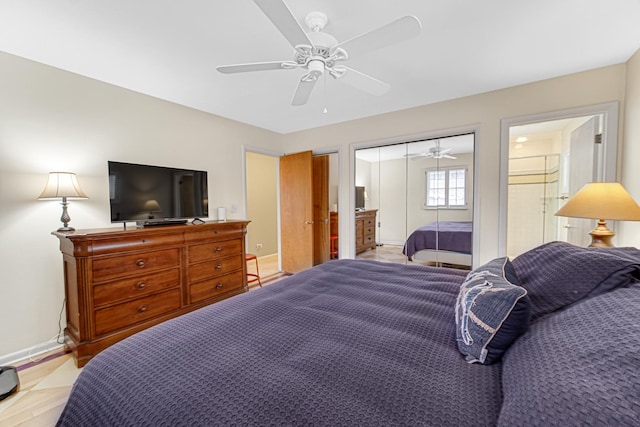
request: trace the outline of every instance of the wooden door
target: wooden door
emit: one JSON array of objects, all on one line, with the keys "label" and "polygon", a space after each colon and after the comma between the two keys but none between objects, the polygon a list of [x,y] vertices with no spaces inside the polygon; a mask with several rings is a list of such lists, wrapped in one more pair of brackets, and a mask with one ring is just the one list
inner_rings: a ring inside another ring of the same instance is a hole
[{"label": "wooden door", "polygon": [[314,261],[313,192],[313,160],[311,151],[307,151],[280,157],[280,209],[281,231],[281,258],[282,270],[289,273],[295,273],[311,267]]},{"label": "wooden door", "polygon": [[329,178],[329,155],[313,156],[313,192],[314,224],[314,259],[313,264],[316,265],[329,261],[330,257],[330,231],[329,208],[329,190],[328,186]]}]

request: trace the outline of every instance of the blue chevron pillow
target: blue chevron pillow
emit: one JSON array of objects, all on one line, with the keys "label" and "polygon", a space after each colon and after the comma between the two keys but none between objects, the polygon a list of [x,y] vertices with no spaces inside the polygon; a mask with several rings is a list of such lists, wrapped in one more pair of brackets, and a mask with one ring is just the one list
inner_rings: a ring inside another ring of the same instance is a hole
[{"label": "blue chevron pillow", "polygon": [[494,260],[470,272],[461,286],[455,308],[457,346],[469,363],[491,364],[497,362],[513,342],[528,329],[531,311],[530,301],[526,290],[519,285],[515,270],[507,257],[494,259]]}]

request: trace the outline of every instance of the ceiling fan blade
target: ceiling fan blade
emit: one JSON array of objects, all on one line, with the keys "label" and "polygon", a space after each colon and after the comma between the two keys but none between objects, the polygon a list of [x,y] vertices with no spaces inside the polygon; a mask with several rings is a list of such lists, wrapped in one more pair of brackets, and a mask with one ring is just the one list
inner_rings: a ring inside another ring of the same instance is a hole
[{"label": "ceiling fan blade", "polygon": [[305,74],[300,80],[297,87],[296,91],[291,101],[291,105],[296,106],[304,105],[307,101],[316,83],[317,79],[312,79],[306,78],[309,74]]},{"label": "ceiling fan blade", "polygon": [[409,39],[419,35],[422,27],[420,22],[415,16],[405,16],[376,29],[370,31],[338,44],[333,50],[338,47],[344,49],[350,58]]},{"label": "ceiling fan blade", "polygon": [[457,159],[457,157],[447,154],[443,154],[442,158],[443,157],[449,159]]},{"label": "ceiling fan blade", "polygon": [[282,0],[253,0],[256,4],[278,29],[294,48],[299,45],[303,45],[314,46],[308,37],[306,33],[300,25],[287,6]]},{"label": "ceiling fan blade", "polygon": [[271,70],[275,70],[293,68],[286,65],[292,63],[290,61],[277,61],[273,62],[252,63],[242,64],[237,64],[233,65],[219,66],[216,68],[219,72],[227,74],[234,73],[249,72]]},{"label": "ceiling fan blade", "polygon": [[[339,69],[346,71],[337,80],[343,81],[351,86],[373,95],[379,96],[385,94],[390,88],[389,84],[376,79],[368,75],[345,66],[340,66]],[[334,67],[334,69],[338,69],[338,67]]]}]

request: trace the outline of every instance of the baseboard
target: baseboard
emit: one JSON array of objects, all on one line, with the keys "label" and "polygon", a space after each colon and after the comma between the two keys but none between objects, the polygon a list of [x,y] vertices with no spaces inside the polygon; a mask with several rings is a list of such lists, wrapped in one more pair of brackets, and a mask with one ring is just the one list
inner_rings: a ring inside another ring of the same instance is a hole
[{"label": "baseboard", "polygon": [[31,359],[36,359],[43,354],[64,349],[62,344],[55,342],[48,341],[29,348],[5,355],[0,356],[0,366],[5,366],[14,365],[23,362],[27,362]]}]

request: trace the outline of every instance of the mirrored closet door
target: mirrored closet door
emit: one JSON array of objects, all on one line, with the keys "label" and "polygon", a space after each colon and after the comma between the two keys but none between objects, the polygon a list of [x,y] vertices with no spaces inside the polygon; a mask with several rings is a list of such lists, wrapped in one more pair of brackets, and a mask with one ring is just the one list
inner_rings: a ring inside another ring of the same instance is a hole
[{"label": "mirrored closet door", "polygon": [[[364,202],[356,200],[356,208],[369,215],[375,211],[375,232],[376,246],[374,250],[357,251],[356,257],[403,263],[416,263],[468,268],[472,265],[473,178],[474,156],[474,133],[360,149],[356,150],[356,187],[364,188]],[[358,221],[360,213],[356,212],[356,233],[360,232]]]}]

